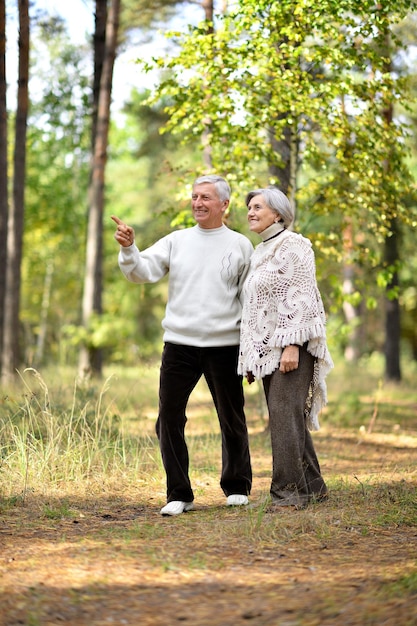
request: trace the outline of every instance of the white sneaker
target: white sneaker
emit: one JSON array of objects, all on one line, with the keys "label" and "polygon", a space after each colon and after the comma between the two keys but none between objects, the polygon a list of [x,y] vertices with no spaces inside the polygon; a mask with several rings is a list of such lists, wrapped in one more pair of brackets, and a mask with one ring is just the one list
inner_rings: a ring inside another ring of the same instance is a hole
[{"label": "white sneaker", "polygon": [[247,505],[249,501],[247,496],[239,494],[232,494],[234,495],[229,495],[227,498],[227,506],[238,506]]},{"label": "white sneaker", "polygon": [[172,516],[181,514],[181,513],[189,511],[193,509],[193,502],[171,501],[160,510],[160,515],[167,515]]}]

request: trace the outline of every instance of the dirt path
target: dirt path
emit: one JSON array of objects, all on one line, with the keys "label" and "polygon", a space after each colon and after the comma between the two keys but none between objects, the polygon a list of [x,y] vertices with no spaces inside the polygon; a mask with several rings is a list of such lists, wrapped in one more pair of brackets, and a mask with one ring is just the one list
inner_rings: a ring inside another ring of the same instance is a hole
[{"label": "dirt path", "polygon": [[161,494],[152,497],[151,491],[122,493],[95,493],[88,497],[68,496],[68,515],[54,520],[45,515],[45,502],[53,510],[58,508],[62,500],[31,495],[24,505],[4,507],[0,515],[0,625],[48,626],[52,625],[91,626],[118,624],[152,626],[180,624],[235,626],[246,624],[280,626],[364,625],[411,626],[417,623],[417,505],[415,501],[415,448],[370,438],[361,445],[346,433],[337,436],[324,433],[316,440],[325,475],[330,477],[333,487],[329,502],[298,511],[269,512],[263,505],[269,482],[269,458],[259,446],[254,453],[255,479],[250,508],[234,509],[223,507],[223,500],[215,481],[210,479],[200,487],[201,494],[196,498],[196,510],[173,519],[160,517]]}]

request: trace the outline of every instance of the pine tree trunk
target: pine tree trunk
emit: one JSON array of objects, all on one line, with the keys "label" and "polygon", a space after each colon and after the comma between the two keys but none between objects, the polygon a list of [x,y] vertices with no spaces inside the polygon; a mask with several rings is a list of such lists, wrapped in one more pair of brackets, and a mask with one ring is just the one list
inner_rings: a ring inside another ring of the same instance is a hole
[{"label": "pine tree trunk", "polygon": [[[104,194],[105,180],[105,168],[107,160],[107,154],[113,72],[117,46],[117,41],[120,7],[120,0],[112,0],[107,20],[105,54],[100,84],[97,119],[89,194],[88,226],[86,248],[86,262],[82,308],[82,322],[84,327],[88,329],[93,315],[102,315],[102,267]],[[84,377],[89,375],[100,376],[102,371],[102,356],[101,349],[90,344],[81,346],[79,358],[79,374]]]},{"label": "pine tree trunk", "polygon": [[[5,0],[0,0],[0,356],[2,352],[4,319],[4,307],[6,283],[7,241],[8,199],[7,151],[7,146],[8,122],[6,100],[7,85],[6,78],[6,23]],[[0,371],[1,369],[1,358],[0,360]]]},{"label": "pine tree trunk", "polygon": [[[385,378],[389,381],[399,382],[401,380],[400,357],[400,308],[398,294],[393,297],[390,295],[398,290],[399,282],[398,270],[394,269],[390,283],[387,285],[385,301],[385,345],[384,349],[385,359]],[[397,264],[400,259],[399,252],[399,228],[397,219],[393,217],[390,222],[390,229],[391,235],[387,236],[385,243],[385,263],[388,268],[396,268]],[[389,33],[386,33],[385,40],[385,57],[387,60],[385,66],[385,70],[388,74],[392,72],[390,41]],[[394,112],[393,103],[389,102],[382,112],[386,124],[389,125],[393,123]],[[389,155],[385,163],[385,168],[388,172],[391,167]],[[392,215],[395,215],[395,205],[392,208]],[[397,201],[393,198],[392,203]]]},{"label": "pine tree trunk", "polygon": [[[385,359],[385,378],[390,381],[399,382],[401,379],[400,354],[400,309],[398,297],[390,298],[388,294],[385,298],[385,345],[384,349]],[[385,262],[388,267],[393,267],[399,258],[398,246],[399,236],[397,222],[394,218],[391,222],[391,236],[387,237],[385,244]],[[387,293],[399,286],[398,272],[394,271],[390,282],[387,286]]]},{"label": "pine tree trunk", "polygon": [[106,33],[107,17],[108,13],[107,8],[107,0],[96,0],[95,11],[95,29],[93,38],[94,44],[94,65],[93,88],[93,103],[91,140],[92,156],[94,155],[95,140],[97,132],[98,109],[100,92],[100,86],[106,51]]},{"label": "pine tree trunk", "polygon": [[14,156],[13,189],[13,200],[8,222],[7,262],[6,269],[6,290],[4,306],[4,317],[2,363],[2,382],[6,381],[14,374],[20,363],[19,333],[20,296],[22,251],[23,245],[24,200],[26,165],[26,145],[27,121],[29,102],[28,90],[29,74],[29,42],[30,38],[29,5],[28,0],[19,0],[18,4],[19,14],[19,49],[17,105]]}]

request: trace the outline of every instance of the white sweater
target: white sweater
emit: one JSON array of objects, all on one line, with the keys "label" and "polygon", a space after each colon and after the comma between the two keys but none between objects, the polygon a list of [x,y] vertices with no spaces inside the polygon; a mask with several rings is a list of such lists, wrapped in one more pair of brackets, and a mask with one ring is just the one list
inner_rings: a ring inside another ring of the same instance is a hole
[{"label": "white sweater", "polygon": [[146,250],[140,252],[136,246],[121,247],[119,255],[119,267],[129,281],[136,283],[155,283],[169,272],[169,282],[168,299],[162,326],[164,330],[163,341],[199,347],[235,345],[239,344],[241,309],[240,297],[242,286],[248,270],[253,247],[248,238],[224,226],[214,229],[204,229],[197,225],[191,228],[175,231],[162,238]]}]

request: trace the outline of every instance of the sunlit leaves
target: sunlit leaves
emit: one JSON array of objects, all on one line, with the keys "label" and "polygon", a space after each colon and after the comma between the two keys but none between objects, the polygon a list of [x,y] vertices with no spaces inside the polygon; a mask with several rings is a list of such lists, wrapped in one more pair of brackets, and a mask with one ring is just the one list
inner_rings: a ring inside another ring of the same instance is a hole
[{"label": "sunlit leaves", "polygon": [[[395,118],[395,108],[399,102],[404,112],[407,99],[407,78],[391,68],[399,43],[392,30],[413,6],[411,1],[337,0],[281,0],[241,0],[232,4],[227,14],[215,16],[214,31],[204,21],[186,34],[174,33],[181,48],[175,57],[156,60],[165,73],[154,98],[165,97],[169,119],[167,128],[193,140],[204,132],[210,144],[214,168],[226,173],[244,187],[270,182],[267,166],[282,164],[282,155],[275,152],[272,139],[282,140],[289,128],[296,137],[298,152],[297,226],[320,243],[320,256],[337,260],[343,253],[341,238],[331,239],[331,227],[341,233],[348,215],[358,236],[353,239],[351,256],[358,263],[377,267],[382,243],[389,234],[393,217],[411,225],[416,218],[402,199],[411,192],[410,175],[406,166],[406,128],[403,119]],[[394,110],[394,119],[388,120],[387,113]]]}]

